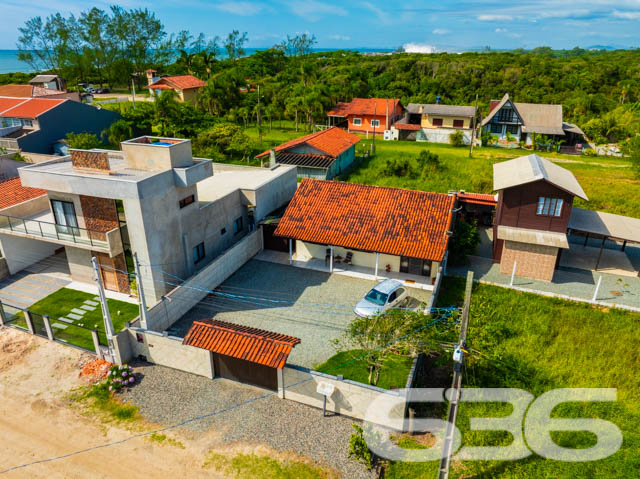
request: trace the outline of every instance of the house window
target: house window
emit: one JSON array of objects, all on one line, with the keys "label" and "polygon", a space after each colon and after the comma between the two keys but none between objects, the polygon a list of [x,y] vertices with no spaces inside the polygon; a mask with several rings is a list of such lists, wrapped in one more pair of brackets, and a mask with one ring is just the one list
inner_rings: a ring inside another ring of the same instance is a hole
[{"label": "house window", "polygon": [[464,128],[464,120],[459,120],[454,119],[453,122],[453,127],[456,128]]},{"label": "house window", "polygon": [[379,127],[380,125],[380,120],[371,120],[370,123],[372,127]]},{"label": "house window", "polygon": [[408,257],[402,256],[400,260],[400,272],[407,273],[415,275],[427,276],[427,277],[431,275],[431,261]]},{"label": "house window", "polygon": [[23,125],[29,127],[33,127],[33,121],[31,120],[25,119],[27,120],[23,120]]},{"label": "house window", "polygon": [[441,118],[434,118],[432,121],[432,125],[435,126],[442,126],[443,124],[443,119]]},{"label": "house window", "polygon": [[503,126],[499,124],[493,123],[491,123],[490,128],[490,132],[493,134],[502,134],[503,128]]},{"label": "house window", "polygon": [[243,229],[243,219],[241,216],[234,221],[234,227],[233,229],[234,235],[240,233]]},{"label": "house window", "polygon": [[193,248],[193,258],[194,264],[196,264],[205,258],[205,247],[203,242]]},{"label": "house window", "polygon": [[360,118],[354,118],[352,122],[353,125],[356,126],[361,126],[362,124],[362,119]]},{"label": "house window", "polygon": [[226,228],[222,228],[220,232],[221,236],[225,234],[226,234]]},{"label": "house window", "polygon": [[539,197],[537,209],[537,215],[560,217],[562,212],[563,200],[561,199],[543,197]]},{"label": "house window", "polygon": [[498,122],[512,122],[514,118],[514,112],[512,108],[504,107],[498,112],[497,118],[498,117]]},{"label": "house window", "polygon": [[517,125],[506,125],[506,131],[511,134],[513,135],[517,135],[519,130],[519,126]]},{"label": "house window", "polygon": [[195,196],[193,195],[191,195],[179,201],[179,205],[181,209],[195,202]]},{"label": "house window", "polygon": [[71,234],[75,236],[79,236],[78,224],[74,204],[74,203],[57,200],[52,200],[51,203],[56,225],[56,228],[58,232],[66,234]]}]

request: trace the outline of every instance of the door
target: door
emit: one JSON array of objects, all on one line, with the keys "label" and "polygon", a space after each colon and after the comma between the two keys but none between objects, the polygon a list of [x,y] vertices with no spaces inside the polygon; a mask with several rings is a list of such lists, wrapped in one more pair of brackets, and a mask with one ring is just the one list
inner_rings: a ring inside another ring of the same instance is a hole
[{"label": "door", "polygon": [[214,362],[215,376],[253,385],[274,391],[278,389],[277,376],[277,369],[247,361],[216,353],[212,353]]},{"label": "door", "polygon": [[[264,243],[264,248],[269,250],[273,250],[283,252],[289,252],[289,248],[288,239],[280,237],[273,235],[278,225],[276,224],[262,224]],[[295,249],[295,242],[293,242],[293,246]]]},{"label": "door", "polygon": [[109,258],[105,257],[101,255],[96,255],[98,262],[100,270],[102,282],[105,289],[114,291],[118,291],[117,271],[115,271],[114,262]]},{"label": "door", "polygon": [[409,274],[418,275],[422,275],[423,273],[423,260],[414,258],[409,258],[408,271]]},{"label": "door", "polygon": [[52,200],[51,203],[57,229],[59,233],[70,234],[75,236],[79,236],[78,224],[74,204],[74,203],[57,200]]}]

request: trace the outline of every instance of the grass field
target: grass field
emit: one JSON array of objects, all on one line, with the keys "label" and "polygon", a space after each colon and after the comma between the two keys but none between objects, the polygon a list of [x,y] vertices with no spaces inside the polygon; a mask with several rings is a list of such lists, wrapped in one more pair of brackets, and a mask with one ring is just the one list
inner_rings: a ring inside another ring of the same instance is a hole
[{"label": "grass field", "polygon": [[[66,288],[62,288],[34,304],[28,308],[30,312],[40,315],[49,315],[52,325],[57,324],[68,326],[64,329],[52,328],[54,336],[58,339],[92,351],[94,347],[90,329],[97,329],[102,344],[107,344],[103,318],[100,306],[93,311],[87,311],[81,320],[74,321],[75,324],[82,324],[82,327],[71,325],[57,320],[57,318],[66,316],[75,308],[79,308],[87,300],[93,300],[96,296],[84,292]],[[138,305],[112,299],[108,299],[109,308],[115,332],[121,331],[127,321],[132,321],[139,313]],[[26,323],[23,318],[16,324],[26,328]]]},{"label": "grass field", "polygon": [[[351,351],[340,352],[330,358],[324,363],[316,367],[317,371],[335,375],[342,374],[344,378],[359,382],[364,384],[368,384],[368,368],[366,362],[362,359],[356,360],[363,355],[363,350],[349,350]],[[381,368],[379,380],[377,386],[383,389],[404,388],[406,384],[411,367],[413,363],[413,359],[409,357],[400,355],[392,355],[385,360]]]},{"label": "grass field", "polygon": [[[468,156],[468,147],[458,148],[449,145],[408,141],[385,141],[376,139],[376,155],[365,160],[345,179],[350,182],[447,193],[451,190],[461,190],[483,193],[492,193],[492,163],[530,154],[530,150],[515,149],[511,150],[491,147],[475,148],[472,160]],[[575,206],[636,217],[640,217],[640,181],[634,177],[628,161],[619,158],[574,156],[537,152],[573,172],[587,194],[589,202],[576,198]],[[415,159],[424,148],[439,155],[442,166],[441,170],[427,176],[414,179],[403,177],[385,175],[383,169],[387,160],[402,155]],[[307,134],[301,126],[296,134],[292,122],[285,120],[283,129],[277,128],[278,122],[274,122],[274,130],[263,127],[263,140],[258,149],[263,151],[288,140]],[[358,152],[370,149],[371,140],[363,139],[357,146]],[[258,136],[256,127],[250,127],[245,132],[256,140]]]},{"label": "grass field", "polygon": [[[454,462],[452,478],[472,477],[493,478],[620,478],[637,477],[640,469],[640,384],[637,379],[640,357],[634,352],[640,339],[640,315],[619,310],[611,310],[523,293],[487,285],[475,285],[472,296],[468,340],[472,352],[463,381],[468,386],[520,388],[537,396],[555,388],[617,388],[618,399],[617,403],[567,403],[554,409],[554,417],[596,417],[613,422],[621,429],[624,438],[622,449],[609,458],[591,462],[575,463],[547,460],[535,455],[516,461],[494,462]],[[501,404],[462,404],[457,423],[463,435],[462,445],[506,445],[512,441],[509,433],[469,431],[469,418],[510,414],[510,409]],[[436,478],[437,462],[423,463],[391,463],[385,479]],[[439,305],[462,304],[465,280],[446,277],[439,298]],[[582,432],[552,433],[554,441],[566,447],[592,447],[595,443],[595,435]]]}]

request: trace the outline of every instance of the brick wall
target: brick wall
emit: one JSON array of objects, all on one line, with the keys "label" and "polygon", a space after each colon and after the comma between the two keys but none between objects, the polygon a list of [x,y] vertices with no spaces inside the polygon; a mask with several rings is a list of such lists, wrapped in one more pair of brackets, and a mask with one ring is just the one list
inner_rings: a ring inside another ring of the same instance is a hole
[{"label": "brick wall", "polygon": [[70,154],[73,168],[101,170],[110,170],[110,165],[107,152],[100,152],[81,150],[75,150],[71,149]]},{"label": "brick wall", "polygon": [[553,279],[558,251],[558,248],[554,247],[523,243],[511,241],[505,241],[500,264],[500,273],[508,275],[512,275],[514,261],[517,261],[516,272],[516,276],[545,281],[549,282]]},{"label": "brick wall", "polygon": [[114,200],[110,199],[79,195],[81,208],[85,223],[85,226],[89,231],[90,238],[102,241],[106,241],[106,237],[105,233],[119,227],[117,212]]}]

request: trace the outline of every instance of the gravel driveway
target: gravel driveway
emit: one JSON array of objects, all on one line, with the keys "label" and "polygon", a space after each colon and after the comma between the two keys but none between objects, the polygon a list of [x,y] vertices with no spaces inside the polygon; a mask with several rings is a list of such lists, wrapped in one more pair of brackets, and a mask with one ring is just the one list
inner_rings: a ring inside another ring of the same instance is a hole
[{"label": "gravel driveway", "polygon": [[[150,421],[165,425],[174,424],[215,411],[226,411],[217,415],[189,423],[184,426],[188,430],[201,433],[212,428],[220,431],[222,445],[237,442],[265,443],[272,448],[282,451],[293,451],[311,458],[321,465],[332,467],[346,478],[367,479],[374,477],[362,465],[348,458],[348,442],[352,432],[352,424],[359,421],[343,416],[322,417],[321,411],[292,401],[284,400],[265,390],[219,378],[213,380],[164,367],[145,363],[134,363],[135,371],[143,375],[141,382],[125,394],[123,399],[138,406],[142,415]],[[231,407],[248,401],[252,401],[238,407]]]},{"label": "gravel driveway", "polygon": [[[331,341],[342,336],[354,316],[352,307],[375,285],[374,281],[327,273],[252,259],[220,286],[220,294],[208,296],[172,326],[172,334],[184,337],[194,320],[214,317],[220,320],[294,336],[301,339],[301,343],[294,348],[289,358],[289,363],[311,368],[324,362],[337,352]],[[411,288],[410,295],[426,303],[430,297],[430,291]]]}]

